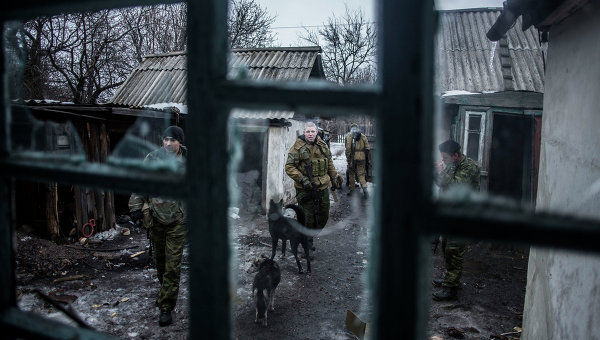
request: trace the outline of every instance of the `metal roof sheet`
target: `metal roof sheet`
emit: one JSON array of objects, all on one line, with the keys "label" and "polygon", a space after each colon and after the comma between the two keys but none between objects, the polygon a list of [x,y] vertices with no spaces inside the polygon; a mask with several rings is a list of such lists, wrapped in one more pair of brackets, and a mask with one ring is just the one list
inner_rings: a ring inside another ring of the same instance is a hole
[{"label": "metal roof sheet", "polygon": [[532,27],[525,31],[521,29],[521,17],[517,23],[518,29],[509,30],[506,37],[508,45],[509,68],[505,60],[504,65],[505,72],[510,75],[508,82],[512,84],[512,89],[506,88],[503,76],[503,64],[500,57],[502,43],[489,41],[485,35],[501,13],[501,9],[471,9],[467,10],[439,11],[439,30],[436,39],[436,67],[439,93],[461,90],[477,93],[496,92],[508,90],[544,92],[543,77],[544,71],[542,49],[539,42],[537,29]]},{"label": "metal roof sheet", "polygon": [[[168,54],[149,55],[133,70],[124,83],[110,101],[110,104],[132,108],[142,108],[150,105],[164,103],[187,104],[187,69],[185,52],[167,53]],[[306,81],[313,73],[322,74],[322,67],[320,59],[320,47],[314,46],[312,47],[266,48],[254,49],[233,49],[229,63],[230,69],[239,68],[247,68],[249,78],[257,80],[281,80]],[[294,115],[288,111],[259,111],[235,110],[234,116],[243,115],[239,118],[256,118],[260,119],[275,118],[290,118]]]}]

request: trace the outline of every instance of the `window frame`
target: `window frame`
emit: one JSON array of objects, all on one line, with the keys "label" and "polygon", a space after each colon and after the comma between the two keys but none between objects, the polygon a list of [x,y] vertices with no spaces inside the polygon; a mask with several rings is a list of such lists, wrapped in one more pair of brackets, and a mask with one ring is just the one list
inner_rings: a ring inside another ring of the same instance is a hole
[{"label": "window frame", "polygon": [[486,138],[488,131],[486,131],[487,111],[465,109],[465,122],[463,132],[463,136],[462,149],[466,156],[468,148],[469,133],[474,130],[470,130],[470,120],[472,116],[478,116],[481,118],[480,121],[478,133],[479,133],[478,146],[478,157],[477,161],[481,167],[483,163]]},{"label": "window frame", "polygon": [[[10,154],[9,132],[10,102],[2,95],[0,151],[0,279],[0,324],[14,334],[45,338],[65,338],[69,335],[84,338],[112,338],[88,330],[66,326],[20,310],[16,307],[10,199],[10,188],[14,178],[98,187],[117,191],[167,194],[184,200],[198,209],[190,209],[189,223],[190,255],[190,338],[230,339],[231,335],[229,269],[230,254],[227,233],[227,180],[221,171],[227,167],[226,148],[228,112],[233,107],[249,108],[325,110],[339,116],[367,111],[377,120],[376,176],[383,185],[377,186],[373,197],[371,254],[369,272],[369,286],[374,304],[373,339],[403,338],[421,339],[425,336],[429,301],[430,240],[432,235],[443,234],[467,238],[557,247],[599,252],[600,225],[598,221],[559,216],[534,214],[529,211],[484,202],[478,208],[458,202],[437,202],[432,200],[433,122],[433,43],[437,17],[431,2],[380,0],[378,8],[378,85],[347,87],[308,83],[263,83],[227,80],[226,0],[188,1],[188,36],[195,38],[188,41],[188,87],[190,112],[207,112],[211,113],[190,115],[187,122],[188,129],[203,127],[204,134],[188,134],[185,141],[191,150],[185,177],[165,178],[155,173],[124,171],[111,165],[93,166],[44,163]],[[65,1],[23,0],[2,5],[1,21],[83,10],[177,2],[143,0],[107,1],[91,0]],[[8,86],[3,79],[0,89],[4,94]],[[0,71],[4,74],[4,56],[2,52]]]}]

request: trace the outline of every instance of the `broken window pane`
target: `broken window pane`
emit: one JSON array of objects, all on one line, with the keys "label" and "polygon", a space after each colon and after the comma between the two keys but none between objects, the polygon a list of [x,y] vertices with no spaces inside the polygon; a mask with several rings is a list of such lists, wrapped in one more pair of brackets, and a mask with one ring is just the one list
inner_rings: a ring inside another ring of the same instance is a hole
[{"label": "broken window pane", "polygon": [[[230,176],[230,193],[229,224],[233,253],[232,267],[235,296],[232,300],[233,330],[236,337],[266,336],[279,337],[293,329],[303,329],[303,336],[310,338],[347,336],[347,331],[364,332],[365,323],[371,322],[371,306],[365,278],[369,251],[371,197],[375,189],[372,168],[366,166],[364,147],[368,141],[371,150],[376,147],[374,120],[366,116],[335,118],[312,113],[280,111],[233,109],[229,120]],[[263,323],[260,312],[257,320],[256,307],[263,288],[269,288],[268,281],[260,281],[277,272],[281,277],[275,293],[274,312],[267,311],[268,328],[258,327],[253,322]],[[319,139],[324,141],[314,152],[310,163],[311,177],[306,170],[311,149],[306,143],[305,126],[306,122],[313,122],[316,126],[309,126],[311,133],[319,134]],[[355,148],[353,166],[361,174],[365,173],[365,178],[354,178],[348,171],[347,145]],[[311,178],[321,204],[329,207],[318,207],[316,224],[326,223],[324,228],[310,229],[316,223]],[[333,190],[329,176],[336,172],[342,177],[342,187]],[[329,161],[322,153],[331,153],[334,171],[327,166]],[[293,243],[297,245],[298,263],[293,259]],[[272,256],[279,270],[267,266]],[[310,263],[306,259],[303,242],[307,244]],[[348,186],[347,175],[351,177],[353,190]],[[352,143],[355,130],[359,138]],[[303,181],[311,190],[304,190]],[[255,281],[259,288],[253,291]],[[273,235],[277,243],[273,247]]]},{"label": "broken window pane", "polygon": [[[181,125],[186,111],[186,77],[185,58],[177,57],[184,54],[187,36],[186,5],[182,3],[123,8],[79,13],[66,13],[6,23],[3,31],[6,68],[9,81],[8,96],[11,100],[10,141],[11,150],[20,154],[33,152],[46,158],[67,155],[74,161],[106,162],[110,155],[111,163],[126,166],[138,165],[151,149],[162,145],[161,134],[168,125]],[[51,122],[58,122],[58,128],[54,127]],[[170,54],[173,58],[164,57]]]},{"label": "broken window pane", "polygon": [[[435,196],[453,200],[477,200],[501,197],[503,202],[533,208],[536,202],[541,140],[541,123],[543,98],[542,75],[532,71],[543,67],[539,44],[531,44],[530,49],[522,50],[521,41],[528,40],[522,37],[538,37],[537,31],[533,27],[524,32],[509,31],[507,35],[498,42],[487,40],[486,34],[489,27],[480,23],[495,21],[500,10],[482,8],[471,10],[439,11],[440,18],[435,44],[435,94],[440,100],[435,112],[435,129],[433,145]],[[438,146],[449,139],[458,144],[457,159],[449,160],[442,166],[439,162],[443,159]],[[510,63],[501,61],[501,53],[508,53],[516,62],[525,63],[528,67],[511,68]],[[469,184],[459,189],[450,184],[457,181]],[[528,100],[524,100],[519,91],[527,91]],[[460,170],[461,174],[456,175],[455,168]]]},{"label": "broken window pane", "polygon": [[142,117],[137,119],[126,131],[118,130],[113,131],[113,135],[116,145],[108,159],[108,162],[114,165],[129,167],[142,167],[157,170],[167,170],[175,172],[184,172],[187,154],[187,148],[185,144],[185,129],[170,122],[168,118],[162,117],[163,113],[153,113],[153,115],[158,115],[158,117]]},{"label": "broken window pane", "polygon": [[[160,285],[155,264],[156,247],[150,247],[149,235],[141,220],[130,214],[128,206],[129,195],[115,195],[112,191],[57,184],[14,180],[11,187],[13,212],[12,223],[15,227],[15,276],[17,291],[17,306],[24,311],[29,311],[49,319],[76,326],[76,322],[68,316],[69,312],[91,328],[120,338],[152,338],[156,331],[159,314],[156,302]],[[180,285],[177,304],[173,312],[174,324],[169,331],[174,337],[183,338],[187,335],[188,305],[188,249],[184,244]]]}]

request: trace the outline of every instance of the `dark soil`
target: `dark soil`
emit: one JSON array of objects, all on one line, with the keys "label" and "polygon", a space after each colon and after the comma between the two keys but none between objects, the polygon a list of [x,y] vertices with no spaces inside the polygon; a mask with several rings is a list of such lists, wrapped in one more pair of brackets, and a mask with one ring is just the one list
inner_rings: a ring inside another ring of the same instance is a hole
[{"label": "dark soil", "polygon": [[[515,332],[514,327],[522,327],[523,306],[525,293],[528,257],[529,249],[521,249],[513,246],[493,244],[485,242],[478,242],[469,244],[465,257],[463,275],[461,280],[462,286],[458,291],[458,296],[455,301],[447,302],[438,302],[432,301],[430,308],[430,314],[428,335],[435,335],[442,336],[446,339],[458,338],[465,339],[502,339],[501,334]],[[434,277],[441,278],[444,272],[444,261],[440,250],[434,258]],[[506,339],[520,336],[516,335],[507,335]]]},{"label": "dark soil", "polygon": [[[354,200],[340,193],[338,202],[333,202],[329,221],[325,229],[316,239],[312,273],[299,275],[288,245],[286,258],[281,258],[281,243],[275,259],[281,267],[281,282],[276,292],[275,311],[268,314],[268,327],[255,324],[254,300],[251,289],[257,261],[271,253],[266,216],[246,213],[229,220],[234,242],[233,246],[234,292],[232,303],[232,339],[357,339],[345,326],[346,312],[353,311],[364,321],[371,321],[371,304],[365,289],[364,277],[368,259],[368,205],[360,197]],[[148,242],[144,228],[131,226],[131,234],[126,236],[119,232],[112,239],[82,246],[77,243],[60,245],[21,233],[16,234],[18,248],[16,273],[19,307],[68,324],[75,324],[35,294],[35,290],[69,303],[82,319],[94,329],[125,339],[188,339],[188,264],[184,258],[180,295],[172,326],[160,328],[157,323],[158,311],[154,304],[159,285],[147,249]],[[462,283],[457,300],[450,302],[431,302],[427,337],[436,335],[444,338],[489,339],[494,335],[514,331],[513,327],[521,327],[528,251],[512,247],[479,242],[470,244],[466,257]],[[443,258],[439,252],[433,259],[433,275],[440,278],[443,273]],[[54,280],[83,274],[82,279],[59,282]],[[132,254],[144,250],[144,254],[131,258]]]}]

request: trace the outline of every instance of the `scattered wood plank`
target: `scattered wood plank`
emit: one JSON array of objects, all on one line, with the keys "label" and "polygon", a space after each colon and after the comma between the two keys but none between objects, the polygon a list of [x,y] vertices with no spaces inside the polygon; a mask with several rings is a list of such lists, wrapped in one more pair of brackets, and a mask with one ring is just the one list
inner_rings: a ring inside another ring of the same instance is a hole
[{"label": "scattered wood plank", "polygon": [[272,245],[270,244],[265,243],[261,241],[259,241],[260,244],[268,247],[272,247]]},{"label": "scattered wood plank", "polygon": [[144,251],[140,251],[135,253],[129,256],[132,258],[134,258],[146,252],[145,249]]},{"label": "scattered wood plank", "polygon": [[71,245],[66,245],[66,247],[69,247],[75,249],[87,251],[102,252],[111,252],[125,250],[137,248],[140,246],[132,246],[119,248],[103,249],[99,249],[89,248]]},{"label": "scattered wood plank", "polygon": [[80,275],[76,275],[60,278],[54,280],[53,283],[58,283],[63,282],[76,280],[80,280],[84,278],[85,276],[81,274]]}]

